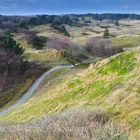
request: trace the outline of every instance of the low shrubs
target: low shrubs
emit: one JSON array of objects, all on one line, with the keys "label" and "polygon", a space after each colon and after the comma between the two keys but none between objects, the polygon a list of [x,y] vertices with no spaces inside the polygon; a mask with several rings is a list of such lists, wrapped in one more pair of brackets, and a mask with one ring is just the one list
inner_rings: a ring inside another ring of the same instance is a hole
[{"label": "low shrubs", "polygon": [[0,126],[0,138],[7,140],[11,140],[18,139],[23,140],[21,139],[32,140],[30,139],[39,140],[127,140],[128,138],[128,134],[126,130],[125,129],[110,121],[109,117],[106,113],[99,110],[90,111],[78,110],[70,110],[61,114],[57,114],[49,117],[47,116],[38,121],[36,121],[26,124],[8,126],[4,125],[4,124]]},{"label": "low shrubs", "polygon": [[93,38],[94,37],[90,38],[89,38],[86,43],[85,48],[88,52],[90,52],[93,56],[104,57],[108,57],[114,55],[123,51],[122,48],[118,47],[119,46],[114,45],[108,40],[97,38],[99,37]]},{"label": "low shrubs", "polygon": [[56,49],[62,52],[64,52],[62,53],[66,56],[70,56],[74,58],[76,56],[80,53],[80,48],[76,46],[73,45],[70,41],[70,40],[64,37],[51,37],[53,38],[49,38],[47,44],[48,48],[51,48]]}]

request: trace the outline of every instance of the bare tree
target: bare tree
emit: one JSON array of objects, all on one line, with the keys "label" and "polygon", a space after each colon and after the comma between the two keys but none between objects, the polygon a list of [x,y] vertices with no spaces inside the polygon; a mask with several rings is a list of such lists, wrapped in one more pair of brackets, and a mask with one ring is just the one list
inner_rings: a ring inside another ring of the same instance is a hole
[{"label": "bare tree", "polygon": [[71,55],[73,57],[77,56],[79,54],[80,50],[80,48],[72,44],[68,38],[62,37],[52,37],[54,38],[49,38],[47,44],[48,48],[53,48],[61,51],[65,54],[63,55]]},{"label": "bare tree", "polygon": [[89,38],[86,43],[85,48],[85,49],[93,55],[95,56],[104,57],[110,56],[114,55],[123,51],[122,48],[121,48],[118,46],[116,46],[113,44],[108,40],[102,39],[98,37],[94,38],[94,37],[90,38]]}]

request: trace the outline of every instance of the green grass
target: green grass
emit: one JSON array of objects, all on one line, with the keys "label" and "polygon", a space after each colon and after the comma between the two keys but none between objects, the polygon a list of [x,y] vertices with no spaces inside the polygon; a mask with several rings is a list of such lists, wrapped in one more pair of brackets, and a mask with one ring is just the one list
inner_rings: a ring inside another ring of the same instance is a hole
[{"label": "green grass", "polygon": [[50,37],[59,36],[60,37],[64,37],[64,35],[59,33],[58,31],[48,25],[39,25],[41,26],[37,26],[30,29],[38,33],[36,34],[40,36]]},{"label": "green grass", "polygon": [[[96,64],[95,67],[90,68],[86,70],[78,69],[80,70],[72,70],[64,74],[60,73],[58,73],[54,76],[55,78],[56,79],[52,80],[50,85],[44,90],[45,86],[40,89],[37,94],[39,96],[34,96],[28,101],[20,107],[1,119],[1,120],[5,121],[16,122],[23,122],[36,118],[40,117],[46,113],[52,114],[53,113],[60,112],[70,108],[78,108],[85,107],[92,108],[95,106],[101,106],[103,105],[105,109],[110,110],[111,106],[113,111],[110,113],[115,113],[117,109],[116,109],[112,103],[104,101],[104,99],[109,97],[120,85],[125,87],[125,83],[128,81],[129,77],[128,77],[134,70],[137,64],[137,55],[136,51],[127,51],[129,52],[124,52],[116,56]],[[119,116],[122,117],[122,114]]]},{"label": "green grass", "polygon": [[140,36],[127,36],[129,37],[124,37],[112,38],[111,41],[115,44],[122,47],[131,47],[140,46]]},{"label": "green grass", "polygon": [[[140,129],[140,92],[140,66],[139,62],[140,58],[140,49],[132,49],[134,50],[126,51],[117,55],[101,61],[91,65],[88,69],[73,69],[70,71],[58,71],[54,73],[51,77],[46,79],[33,97],[21,106],[5,116],[0,118],[1,121],[16,123],[24,122],[39,118],[46,114],[51,114],[64,111],[71,108],[84,108],[91,109],[97,107],[102,108],[111,114],[113,118],[117,120],[125,123],[133,129]],[[62,63],[67,63],[67,60],[63,59],[59,53],[52,51],[43,53],[42,51],[26,51],[24,56],[29,60],[33,61],[37,61],[43,63],[51,65],[51,66]],[[112,38],[113,43],[123,47],[131,47],[140,45],[140,36],[134,37],[128,37]],[[79,37],[79,33],[81,30],[77,31],[77,38]],[[37,32],[42,32],[42,28]],[[45,86],[49,83],[49,86]]]},{"label": "green grass", "polygon": [[116,56],[115,58],[111,58],[109,63],[103,66],[98,69],[99,73],[106,74],[112,73],[116,73],[118,75],[122,75],[127,74],[132,70],[133,70],[136,64],[135,52],[131,51],[133,52],[129,52],[127,53],[125,52],[120,55]]},{"label": "green grass", "polygon": [[49,49],[47,50],[43,51],[45,50],[36,51],[38,50],[27,51],[25,52],[24,57],[26,59],[30,61],[39,62],[43,64],[48,64],[46,65],[52,66],[62,64],[69,64],[69,63],[66,58],[63,57],[61,53],[61,52],[58,51],[54,49]]},{"label": "green grass", "polygon": [[18,43],[22,46],[25,50],[29,48],[33,48],[33,46],[30,42],[29,44],[29,40],[28,42],[27,39],[26,40],[24,33],[23,35],[15,34],[14,33],[14,38],[17,42]]},{"label": "green grass", "polygon": [[[63,57],[60,51],[53,49],[38,50],[34,49],[32,44],[28,42],[24,34],[20,35],[16,34],[14,34],[14,37],[17,42],[21,44],[20,45],[25,49],[25,51],[23,55],[24,58],[29,61],[40,62],[38,63],[46,64],[50,66],[53,66],[61,64],[67,64],[69,63],[66,58]],[[44,27],[46,30],[50,28],[47,26],[39,26],[34,29],[35,30],[39,33],[44,31]],[[45,45],[44,47],[46,47]]]}]

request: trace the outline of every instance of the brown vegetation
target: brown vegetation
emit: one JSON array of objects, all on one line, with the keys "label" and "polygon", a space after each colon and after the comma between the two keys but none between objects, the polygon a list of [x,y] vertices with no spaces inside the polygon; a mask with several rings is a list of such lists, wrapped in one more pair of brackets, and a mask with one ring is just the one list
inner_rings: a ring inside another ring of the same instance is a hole
[{"label": "brown vegetation", "polygon": [[15,54],[14,51],[8,50],[5,48],[1,46],[0,47],[0,92],[9,84],[13,82],[16,78],[17,77],[26,69],[26,65],[25,67],[26,64],[22,61],[21,57]]},{"label": "brown vegetation", "polygon": [[32,63],[26,62],[28,61],[23,61],[22,57],[20,55],[16,55],[15,52],[9,49],[2,46],[0,46],[0,100],[0,108],[4,107],[6,104],[10,102],[13,98],[19,94],[18,97],[22,96],[23,95],[25,91],[24,91],[20,93],[16,93],[12,92],[12,90],[9,92],[8,92],[12,86],[13,88],[16,83],[24,83],[28,78],[32,78],[33,79],[31,83],[29,84],[32,84],[36,78],[46,70],[46,67],[42,66],[44,65],[39,65]]},{"label": "brown vegetation", "polygon": [[80,52],[80,48],[76,46],[73,45],[75,44],[72,44],[68,38],[62,37],[51,37],[53,38],[49,38],[47,44],[48,48],[53,48],[59,50],[65,55],[68,56],[66,55],[71,55],[69,56],[73,57],[77,56]]},{"label": "brown vegetation", "polygon": [[98,110],[91,111],[75,110],[71,110],[61,114],[57,114],[49,117],[47,116],[38,121],[31,122],[27,124],[11,125],[0,124],[0,137],[1,139],[10,140],[20,139],[21,140],[32,140],[30,139],[37,140],[124,140],[128,138],[127,130],[123,128],[112,122],[111,121],[106,113],[103,112]]},{"label": "brown vegetation", "polygon": [[114,55],[123,51],[122,50],[120,47],[114,45],[108,40],[97,38],[99,37],[93,38],[94,37],[90,38],[89,38],[86,43],[85,48],[85,49],[93,55],[96,56],[102,57],[106,57]]}]

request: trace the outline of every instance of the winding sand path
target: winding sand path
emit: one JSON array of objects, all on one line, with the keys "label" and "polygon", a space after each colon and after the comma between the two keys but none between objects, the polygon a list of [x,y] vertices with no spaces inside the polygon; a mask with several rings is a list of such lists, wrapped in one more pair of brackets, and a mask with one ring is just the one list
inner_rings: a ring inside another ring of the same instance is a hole
[{"label": "winding sand path", "polygon": [[56,66],[52,68],[51,69],[46,71],[43,75],[39,77],[27,91],[24,95],[13,104],[11,105],[7,108],[0,112],[0,116],[3,116],[15,109],[24,103],[32,96],[33,96],[33,95],[41,83],[45,78],[46,76],[53,72],[62,68],[70,68],[75,66],[72,65],[58,65],[60,66]]}]

